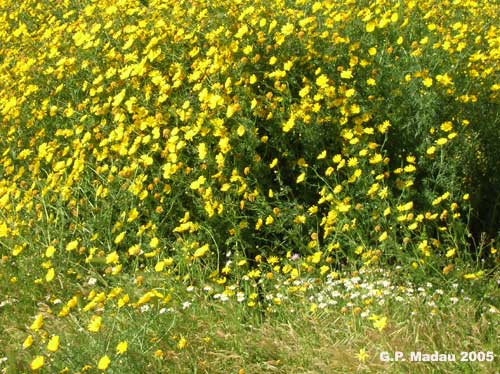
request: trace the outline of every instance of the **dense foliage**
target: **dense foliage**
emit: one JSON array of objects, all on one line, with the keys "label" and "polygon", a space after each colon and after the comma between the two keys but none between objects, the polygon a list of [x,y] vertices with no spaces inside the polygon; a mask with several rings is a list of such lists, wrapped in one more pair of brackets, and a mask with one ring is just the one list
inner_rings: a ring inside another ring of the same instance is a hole
[{"label": "dense foliage", "polygon": [[[166,285],[171,280],[205,288],[217,299],[233,298],[250,308],[280,304],[280,296],[265,297],[279,285],[291,293],[306,291],[300,280],[333,281],[343,266],[361,269],[398,266],[416,281],[432,277],[477,279],[493,271],[499,260],[495,242],[500,221],[499,166],[500,33],[497,4],[487,1],[269,1],[75,1],[0,1],[0,248],[4,270],[0,282],[14,288],[16,281],[31,285],[37,317],[30,330],[43,330],[43,315],[36,302],[53,303],[53,316],[62,321],[72,315],[93,334],[98,334],[103,321],[117,313],[137,313],[146,305],[163,307],[171,302]],[[30,359],[32,368],[45,365],[42,354]],[[63,369],[65,362],[54,354],[51,366]],[[104,371],[111,361],[106,354],[97,365]],[[48,351],[57,351],[59,343],[50,340]]]}]

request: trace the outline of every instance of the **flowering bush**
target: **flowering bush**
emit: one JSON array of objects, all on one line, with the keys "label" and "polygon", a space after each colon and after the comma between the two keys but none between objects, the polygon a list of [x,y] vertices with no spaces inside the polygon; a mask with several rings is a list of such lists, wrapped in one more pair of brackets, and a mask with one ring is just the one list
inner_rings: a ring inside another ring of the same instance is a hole
[{"label": "flowering bush", "polygon": [[[416,279],[438,273],[447,276],[464,276],[464,262],[480,256],[499,262],[493,240],[498,216],[498,193],[491,184],[498,185],[496,147],[498,143],[499,59],[498,6],[486,1],[357,2],[351,1],[169,1],[31,1],[1,3],[0,112],[0,241],[4,258],[31,264],[31,273],[16,276],[38,288],[38,293],[63,300],[55,315],[65,318],[86,298],[81,317],[91,333],[99,333],[102,318],[92,311],[108,306],[139,308],[154,302],[169,303],[167,292],[152,289],[124,291],[122,281],[130,273],[139,287],[147,278],[208,281],[231,297],[241,297],[251,308],[259,303],[259,291],[272,288],[277,278],[289,283],[304,276],[322,279],[345,265],[363,268],[399,264]],[[107,370],[111,359],[103,353],[97,368]],[[97,278],[101,293],[86,283],[89,274]],[[44,366],[43,356],[36,356],[31,366]],[[477,241],[482,230],[490,236]],[[484,273],[468,273],[473,279]]]}]

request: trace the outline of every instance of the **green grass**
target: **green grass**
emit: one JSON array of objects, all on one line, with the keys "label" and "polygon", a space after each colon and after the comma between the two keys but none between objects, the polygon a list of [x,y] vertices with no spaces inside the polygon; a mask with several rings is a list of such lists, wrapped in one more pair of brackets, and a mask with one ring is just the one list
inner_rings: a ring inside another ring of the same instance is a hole
[{"label": "green grass", "polygon": [[[17,284],[7,294],[14,291],[17,298],[1,306],[0,323],[5,326],[1,341],[0,357],[8,357],[2,365],[6,373],[21,373],[29,370],[26,361],[39,350],[20,349],[20,344],[30,331],[22,322],[32,320],[32,310],[41,310],[45,321],[44,331],[57,330],[61,339],[61,346],[58,352],[57,371],[68,367],[70,372],[94,372],[99,358],[105,351],[111,358],[110,373],[130,372],[187,373],[343,373],[350,372],[373,373],[387,372],[392,373],[494,373],[500,352],[498,346],[500,311],[487,301],[487,295],[497,301],[498,291],[484,280],[476,289],[464,290],[458,284],[442,291],[431,284],[418,289],[401,280],[402,288],[382,274],[348,274],[327,286],[313,287],[303,294],[284,297],[279,306],[271,300],[266,307],[252,309],[233,300],[215,301],[212,293],[182,282],[166,286],[172,291],[172,299],[166,304],[152,305],[145,311],[114,309],[103,322],[105,326],[97,335],[86,331],[87,320],[69,316],[61,319],[55,318],[59,305],[54,302],[36,306],[28,302],[32,288]],[[383,362],[380,355],[387,351],[392,356],[396,351],[403,352],[408,360],[411,352],[456,354],[457,362]],[[494,352],[494,362],[459,362],[462,351],[475,352]],[[380,331],[366,315],[366,303],[373,314],[387,317],[387,325]],[[128,351],[120,356],[115,354],[115,347],[121,339],[128,342]],[[324,301],[324,305],[312,311],[309,297]],[[79,350],[65,345],[68,341],[79,342]],[[368,353],[364,362],[356,356],[363,349]],[[33,334],[36,340],[43,340],[44,332]],[[180,339],[186,339],[186,346],[179,347]],[[90,364],[95,368],[86,370],[81,369]],[[158,282],[154,278],[143,282]],[[486,294],[476,293],[487,290]]]}]

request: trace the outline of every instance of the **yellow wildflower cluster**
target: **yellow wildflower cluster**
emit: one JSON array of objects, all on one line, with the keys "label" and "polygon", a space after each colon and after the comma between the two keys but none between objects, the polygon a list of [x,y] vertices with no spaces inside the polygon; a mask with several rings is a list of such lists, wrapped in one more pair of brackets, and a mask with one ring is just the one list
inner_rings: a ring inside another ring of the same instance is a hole
[{"label": "yellow wildflower cluster", "polygon": [[[51,330],[58,320],[76,325],[92,339],[100,339],[114,329],[113,315],[146,313],[154,307],[164,313],[175,301],[182,310],[190,306],[172,299],[172,290],[164,284],[204,284],[208,295],[219,301],[232,299],[252,309],[263,304],[272,308],[284,304],[284,295],[265,292],[281,281],[293,293],[307,290],[301,279],[332,280],[343,263],[365,268],[396,262],[413,271],[439,268],[446,277],[454,274],[454,263],[468,250],[468,215],[474,200],[473,172],[463,171],[460,165],[479,165],[477,171],[486,176],[490,163],[488,148],[475,137],[497,115],[491,108],[499,101],[500,39],[497,25],[499,6],[485,0],[366,2],[328,0],[308,1],[219,0],[211,1],[69,1],[5,0],[0,5],[0,233],[2,264],[14,259],[32,269],[26,274],[17,274],[12,267],[11,284],[20,280],[47,296],[37,301],[51,303],[52,312],[35,312],[22,348],[32,350],[31,370],[51,365],[64,372],[64,359],[57,359],[66,338]],[[114,354],[109,343],[84,369],[106,371],[124,357],[130,343],[119,336]],[[182,336],[171,343],[171,350],[189,350],[188,339]],[[373,317],[373,328],[384,331],[388,317]],[[150,349],[157,360],[166,356],[160,344]],[[469,273],[460,278],[477,279],[484,273]],[[491,257],[498,261],[498,252],[490,250]]]}]

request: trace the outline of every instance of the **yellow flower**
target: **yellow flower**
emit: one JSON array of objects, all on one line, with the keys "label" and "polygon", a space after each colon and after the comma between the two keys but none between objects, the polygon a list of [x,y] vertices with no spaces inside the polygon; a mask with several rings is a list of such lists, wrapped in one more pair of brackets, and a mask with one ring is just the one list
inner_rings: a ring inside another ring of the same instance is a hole
[{"label": "yellow flower", "polygon": [[356,157],[353,157],[349,158],[347,163],[348,167],[354,167],[358,165],[358,159]]},{"label": "yellow flower", "polygon": [[190,183],[190,189],[196,190],[200,188],[200,186],[201,186],[206,182],[206,178],[202,175],[203,176],[198,177],[198,179]]},{"label": "yellow flower", "polygon": [[198,152],[198,156],[200,160],[204,160],[206,158],[207,152],[207,148],[205,143],[200,143],[197,147]]},{"label": "yellow flower", "polygon": [[314,253],[311,258],[311,262],[315,264],[319,263],[321,259],[322,253],[321,251],[318,251]]},{"label": "yellow flower", "polygon": [[388,236],[387,231],[384,231],[379,237],[378,239],[380,243],[381,242],[387,240]]},{"label": "yellow flower", "polygon": [[373,323],[373,327],[377,329],[381,332],[387,325],[388,320],[386,316],[381,317],[377,316],[369,317],[374,321]]},{"label": "yellow flower", "polygon": [[122,242],[126,234],[126,231],[124,231],[122,232],[115,237],[114,242],[116,244],[118,244]]},{"label": "yellow flower", "polygon": [[351,89],[346,90],[345,95],[348,98],[354,96],[354,95],[356,92],[357,91],[353,88],[349,88]]},{"label": "yellow flower", "polygon": [[312,303],[310,306],[309,310],[311,310],[309,311],[313,313],[318,309],[318,305],[316,303]]},{"label": "yellow flower", "polygon": [[308,95],[308,94],[310,91],[310,86],[306,85],[308,86],[303,87],[299,92],[299,96],[303,98]]},{"label": "yellow flower", "polygon": [[183,349],[187,346],[187,342],[188,343],[186,338],[182,337],[181,338],[178,343],[177,346],[177,348],[181,350],[182,349]]},{"label": "yellow flower", "polygon": [[209,246],[210,245],[206,244],[196,250],[193,255],[194,258],[199,258],[204,256],[209,250]]},{"label": "yellow flower", "polygon": [[54,279],[55,275],[55,272],[53,267],[49,268],[46,274],[45,278],[46,282],[50,282]]},{"label": "yellow flower", "polygon": [[377,152],[374,156],[369,159],[369,163],[371,164],[375,164],[379,163],[384,160],[383,159],[382,155],[378,153]]},{"label": "yellow flower", "polygon": [[270,215],[268,216],[267,216],[265,221],[266,225],[270,225],[274,222],[274,218]]},{"label": "yellow flower", "polygon": [[426,87],[431,87],[433,83],[433,79],[429,77],[428,77],[423,80],[423,85]]},{"label": "yellow flower", "polygon": [[352,71],[350,70],[346,70],[342,71],[340,75],[342,79],[352,79],[353,77]]},{"label": "yellow flower", "polygon": [[128,348],[128,343],[126,341],[122,341],[119,343],[118,344],[116,348],[116,351],[118,355],[122,354],[126,352]]},{"label": "yellow flower", "polygon": [[456,248],[453,248],[449,249],[446,253],[446,257],[450,258],[451,257],[455,256],[456,252],[457,254],[457,250]]},{"label": "yellow flower", "polygon": [[46,257],[49,258],[53,257],[54,253],[56,252],[56,248],[53,246],[51,245],[47,247],[45,254]]},{"label": "yellow flower", "polygon": [[404,167],[404,171],[408,173],[414,172],[416,169],[417,168],[413,165],[408,165]]},{"label": "yellow flower", "polygon": [[49,341],[47,345],[47,349],[52,352],[56,352],[59,348],[60,342],[60,340],[59,336],[55,335],[49,340]]},{"label": "yellow flower", "polygon": [[109,357],[110,356],[104,355],[105,356],[101,357],[98,363],[98,369],[101,370],[107,370],[109,366],[111,361]]},{"label": "yellow flower", "polygon": [[245,131],[245,127],[242,125],[240,125],[237,130],[238,137],[239,135],[240,137],[244,135]]},{"label": "yellow flower", "polygon": [[305,179],[305,172],[302,173],[297,177],[296,182],[297,184],[302,183]]},{"label": "yellow flower", "polygon": [[295,217],[293,222],[297,224],[304,224],[306,221],[306,216],[302,215],[299,215]]},{"label": "yellow flower", "polygon": [[88,330],[88,331],[96,333],[97,332],[100,330],[102,323],[102,317],[98,316],[92,316],[87,328]]},{"label": "yellow flower", "polygon": [[292,34],[294,30],[294,25],[290,23],[288,23],[281,28],[281,33],[286,36]]},{"label": "yellow flower", "polygon": [[43,316],[40,314],[38,314],[35,319],[35,321],[31,324],[30,329],[34,331],[37,331],[42,328],[43,324]]},{"label": "yellow flower", "polygon": [[138,244],[131,246],[128,250],[128,254],[131,256],[136,256],[140,254],[142,250],[139,244]]},{"label": "yellow flower", "polygon": [[235,35],[236,38],[241,39],[248,31],[249,30],[247,25],[245,23],[244,25],[240,27]]},{"label": "yellow flower", "polygon": [[295,117],[292,115],[289,119],[289,120],[284,123],[283,126],[283,132],[287,133],[288,132],[292,129],[294,128],[295,124]]},{"label": "yellow flower", "polygon": [[77,248],[78,244],[78,240],[74,240],[70,242],[69,242],[66,247],[67,252],[68,251],[71,251]]},{"label": "yellow flower", "polygon": [[127,222],[133,222],[139,215],[139,211],[134,207],[129,213],[128,215]]},{"label": "yellow flower", "polygon": [[[233,105],[228,105],[226,112],[226,117],[229,118],[233,117],[234,113],[236,113],[237,110],[239,110],[239,104],[231,104]],[[247,52],[246,54],[248,54]]]},{"label": "yellow flower", "polygon": [[353,356],[356,357],[359,361],[364,363],[368,357],[370,357],[366,351],[366,349],[362,348],[361,348],[358,353],[357,353]]},{"label": "yellow flower", "polygon": [[386,133],[389,127],[391,127],[391,125],[389,121],[387,120],[382,123],[382,124],[378,126],[378,131],[381,133]]},{"label": "yellow flower", "polygon": [[328,78],[325,74],[321,74],[316,80],[316,85],[321,88],[325,88],[328,87]]},{"label": "yellow flower", "polygon": [[119,106],[123,100],[126,94],[126,88],[123,88],[115,97],[114,95],[112,106],[115,107]]},{"label": "yellow flower", "polygon": [[471,273],[463,275],[464,279],[472,280],[482,278],[484,274],[484,271],[480,270],[482,271],[475,272],[477,273]]},{"label": "yellow flower", "polygon": [[153,354],[154,357],[159,358],[160,358],[160,359],[164,357],[164,352],[162,350],[158,349],[159,350],[156,350]]},{"label": "yellow flower", "polygon": [[30,368],[33,370],[37,370],[44,366],[44,357],[42,356],[36,356],[30,364]]},{"label": "yellow flower", "polygon": [[119,256],[117,252],[115,251],[114,251],[110,253],[106,256],[106,264],[114,264],[119,262]]},{"label": "yellow flower", "polygon": [[23,349],[29,348],[33,343],[33,337],[34,336],[31,335],[27,336],[22,345]]},{"label": "yellow flower", "polygon": [[360,362],[364,363],[369,356],[364,348],[363,348],[359,350],[359,353],[355,354],[355,358],[357,358]]},{"label": "yellow flower", "polygon": [[397,206],[397,210],[400,211],[407,211],[412,209],[413,207],[413,201],[411,201],[407,203],[402,205]]},{"label": "yellow flower", "polygon": [[272,265],[279,262],[279,258],[276,256],[270,256],[267,260],[268,263]]},{"label": "yellow flower", "polygon": [[126,294],[118,300],[118,308],[122,308],[124,306],[129,302],[129,298],[128,294]]},{"label": "yellow flower", "polygon": [[438,75],[436,76],[436,80],[441,84],[445,86],[451,85],[453,84],[453,80],[452,79],[448,74],[443,74],[445,75]]},{"label": "yellow flower", "polygon": [[149,245],[152,248],[157,248],[159,244],[159,239],[156,237],[154,237],[150,240]]},{"label": "yellow flower", "polygon": [[21,245],[17,245],[13,247],[12,254],[13,256],[17,256],[23,251],[25,247]]}]

